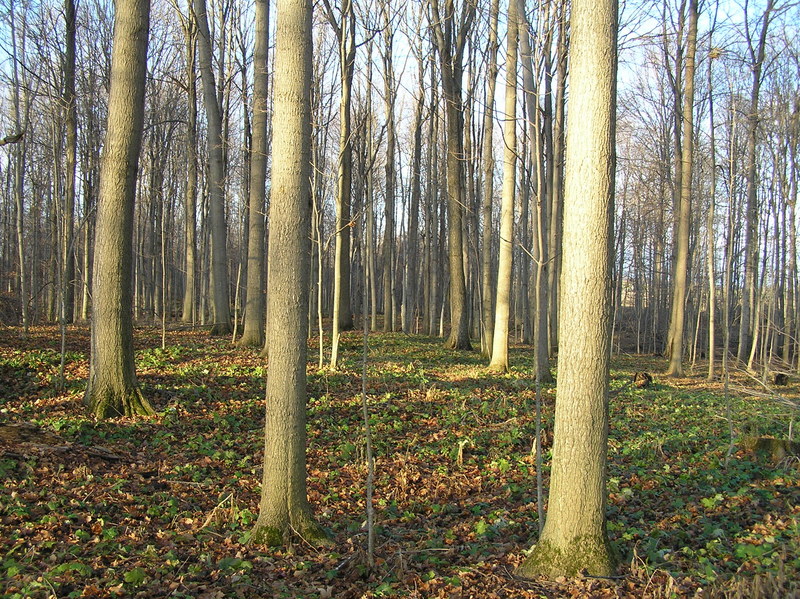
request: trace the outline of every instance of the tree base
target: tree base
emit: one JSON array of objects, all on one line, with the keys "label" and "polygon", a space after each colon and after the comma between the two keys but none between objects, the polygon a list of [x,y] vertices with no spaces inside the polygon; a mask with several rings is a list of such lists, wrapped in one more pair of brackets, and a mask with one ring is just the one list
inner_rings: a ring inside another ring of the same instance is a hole
[{"label": "tree base", "polygon": [[549,368],[545,368],[539,375],[539,380],[540,384],[547,385],[551,385],[556,382],[555,378],[552,374],[551,370]]},{"label": "tree base", "polygon": [[487,372],[493,374],[505,374],[509,372],[509,368],[507,364],[495,363],[490,363],[487,368]]},{"label": "tree base", "polygon": [[210,336],[228,336],[232,334],[232,328],[230,323],[215,323],[212,327],[210,331]]},{"label": "tree base", "polygon": [[303,541],[314,547],[329,546],[332,542],[325,530],[310,517],[303,515],[296,518],[297,522],[293,522],[291,526],[278,526],[264,522],[257,521],[251,533],[248,543],[252,545],[261,545],[271,547],[279,547],[284,545],[289,541],[290,532],[295,534]]},{"label": "tree base", "polygon": [[251,333],[246,330],[236,343],[236,346],[242,348],[263,348],[264,344],[264,338],[257,333]]},{"label": "tree base", "polygon": [[472,347],[469,338],[461,338],[457,336],[451,336],[445,341],[444,346],[446,349],[459,350],[472,350]]},{"label": "tree base", "polygon": [[157,412],[144,397],[138,386],[121,393],[117,393],[112,389],[92,390],[90,385],[86,395],[90,413],[98,419],[103,419],[121,416],[146,416],[153,415]]},{"label": "tree base", "polygon": [[575,539],[566,547],[558,547],[546,540],[540,541],[533,549],[531,553],[527,558],[518,568],[516,572],[519,576],[530,578],[543,575],[551,580],[561,576],[570,577],[576,576],[585,570],[591,575],[604,577],[611,576],[614,572],[617,561],[616,556],[609,542],[605,538],[589,537],[580,537]]}]

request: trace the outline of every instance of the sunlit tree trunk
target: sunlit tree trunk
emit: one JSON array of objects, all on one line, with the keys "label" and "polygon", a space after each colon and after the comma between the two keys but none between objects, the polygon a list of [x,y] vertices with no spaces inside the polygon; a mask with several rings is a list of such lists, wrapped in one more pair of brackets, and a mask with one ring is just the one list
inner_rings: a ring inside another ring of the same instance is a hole
[{"label": "sunlit tree trunk", "polygon": [[184,239],[185,245],[185,278],[182,315],[182,322],[187,323],[193,323],[196,319],[196,244],[197,154],[197,113],[195,60],[196,52],[196,28],[193,12],[189,11],[190,13],[184,24],[184,31],[186,46],[187,103],[187,127],[186,150],[187,172],[186,178]]},{"label": "sunlit tree trunk", "polygon": [[486,106],[484,110],[482,160],[483,164],[482,249],[481,259],[482,319],[481,351],[484,356],[491,357],[492,351],[494,312],[494,293],[492,259],[492,243],[493,233],[492,214],[494,190],[494,170],[495,164],[493,142],[495,93],[497,76],[498,28],[499,0],[492,0],[490,12],[489,37],[487,48],[489,63],[487,78]]},{"label": "sunlit tree trunk", "polygon": [[274,83],[272,197],[281,200],[271,202],[268,285],[267,338],[269,360],[263,479],[259,515],[250,540],[256,544],[281,545],[292,530],[305,542],[313,543],[325,539],[324,532],[313,520],[306,487],[306,371],[309,293],[308,278],[310,258],[310,225],[312,25],[312,4],[310,0],[278,0]]},{"label": "sunlit tree trunk", "polygon": [[223,336],[231,333],[230,298],[227,258],[227,239],[224,200],[224,189],[225,167],[222,121],[221,112],[212,65],[212,52],[206,5],[206,0],[193,0],[194,11],[197,19],[198,33],[198,52],[207,122],[208,150],[208,187],[209,215],[211,234],[211,273],[213,288],[213,325],[210,334]]},{"label": "sunlit tree trunk", "polygon": [[457,16],[453,1],[446,0],[442,12],[439,6],[439,0],[430,0],[432,26],[440,60],[447,130],[447,201],[450,323],[450,333],[444,345],[451,349],[471,349],[468,326],[468,310],[463,253],[463,235],[462,231],[465,202],[463,164],[463,129],[464,125],[462,99],[463,54],[469,32],[474,21],[476,7],[470,2],[463,2],[461,13]]},{"label": "sunlit tree trunk", "polygon": [[541,538],[518,570],[520,575],[573,576],[586,569],[591,576],[609,576],[614,570],[614,561],[606,532],[606,467],[607,461],[609,360],[610,356],[612,227],[615,162],[615,111],[617,4],[615,0],[573,0],[571,23],[572,31],[569,116],[567,125],[562,288],[559,340],[559,396],[556,405],[551,485],[547,518]]},{"label": "sunlit tree trunk", "polygon": [[672,304],[668,352],[670,361],[667,374],[674,377],[684,377],[682,360],[685,331],[685,311],[688,286],[690,219],[693,168],[694,104],[694,85],[697,32],[697,0],[689,0],[689,28],[686,51],[682,119],[682,163],[680,171],[680,183],[678,229],[675,237],[677,246],[673,284]]},{"label": "sunlit tree trunk", "polygon": [[238,344],[243,346],[260,347],[264,342],[265,312],[264,279],[264,244],[265,230],[266,182],[268,123],[267,107],[268,99],[268,71],[269,19],[270,5],[269,0],[255,0],[255,43],[253,59],[254,67],[253,98],[253,123],[249,181],[249,221],[247,263],[247,285],[243,332]]},{"label": "sunlit tree trunk", "polygon": [[768,0],[762,16],[760,36],[755,47],[751,38],[747,39],[752,79],[749,108],[747,117],[746,194],[744,265],[745,278],[742,296],[742,305],[737,354],[737,360],[742,361],[750,354],[753,341],[753,309],[756,299],[756,282],[758,278],[757,261],[758,232],[757,163],[757,139],[759,116],[758,106],[767,39],[767,34],[774,7],[774,0]]},{"label": "sunlit tree trunk", "polygon": [[329,3],[325,2],[328,19],[336,34],[339,46],[341,98],[340,100],[339,121],[340,127],[336,205],[335,233],[333,323],[331,361],[331,367],[336,368],[338,361],[339,338],[341,331],[353,329],[353,316],[351,308],[351,291],[350,272],[352,177],[353,148],[351,118],[351,101],[355,54],[355,14],[352,0],[344,0],[341,11],[341,18],[337,20]]},{"label": "sunlit tree trunk", "polygon": [[516,166],[517,144],[516,127],[518,25],[517,0],[510,0],[507,17],[507,36],[504,132],[504,160],[499,247],[500,251],[498,265],[496,306],[491,359],[489,366],[490,371],[504,372],[508,370],[508,332],[511,301],[511,282],[513,247],[513,226],[516,189]]},{"label": "sunlit tree trunk", "polygon": [[132,279],[134,203],[143,125],[145,80],[150,4],[149,0],[118,0],[116,7],[107,129],[101,167],[96,232],[93,282],[90,369],[85,397],[90,413],[99,418],[122,415],[151,414],[154,410],[140,392],[135,375],[132,317]]}]

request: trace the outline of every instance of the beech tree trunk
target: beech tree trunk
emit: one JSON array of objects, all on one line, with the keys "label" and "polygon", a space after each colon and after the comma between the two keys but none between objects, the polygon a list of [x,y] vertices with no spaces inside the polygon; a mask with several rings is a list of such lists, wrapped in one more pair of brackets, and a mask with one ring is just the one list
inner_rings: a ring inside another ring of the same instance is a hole
[{"label": "beech tree trunk", "polygon": [[612,227],[615,162],[615,117],[617,0],[574,0],[571,19],[572,37],[572,58],[570,80],[570,116],[567,125],[562,288],[559,339],[559,396],[556,405],[551,486],[547,518],[540,540],[518,570],[520,575],[573,576],[586,569],[591,576],[608,576],[614,571],[614,561],[608,540],[605,520],[608,422],[608,394],[611,316]]},{"label": "beech tree trunk", "polygon": [[93,283],[90,368],[85,400],[91,413],[98,418],[124,415],[151,414],[154,410],[142,395],[135,376],[132,317],[133,296],[132,279],[134,203],[143,125],[145,80],[150,6],[149,0],[117,0],[113,44],[107,130],[101,167],[97,216]]},{"label": "beech tree trunk", "polygon": [[313,520],[306,487],[306,383],[310,249],[310,225],[312,24],[312,4],[310,0],[278,0],[274,91],[272,180],[274,197],[282,200],[272,202],[270,208],[270,224],[267,337],[269,364],[267,379],[264,467],[259,516],[251,536],[251,542],[257,544],[280,545],[287,539],[290,530],[294,530],[306,543],[324,540],[326,535]]},{"label": "beech tree trunk", "polygon": [[187,91],[187,106],[188,110],[186,147],[187,157],[187,180],[185,194],[185,228],[184,232],[185,246],[185,277],[182,316],[182,323],[194,323],[196,319],[196,276],[197,272],[196,259],[197,244],[196,239],[197,159],[197,108],[195,62],[196,52],[196,24],[193,12],[189,10],[185,25]]},{"label": "beech tree trunk", "polygon": [[247,263],[247,283],[243,333],[239,341],[241,346],[256,347],[263,347],[265,322],[264,265],[266,183],[268,120],[267,110],[268,96],[269,0],[255,0],[255,20],[256,24],[254,53],[253,114],[252,148],[250,162],[249,185],[249,221]]},{"label": "beech tree trunk", "polygon": [[673,282],[672,307],[669,334],[669,345],[667,349],[670,361],[667,375],[674,377],[684,377],[682,360],[685,331],[685,309],[687,297],[688,283],[690,220],[693,166],[694,106],[694,85],[697,32],[697,0],[689,0],[689,28],[686,52],[682,117],[682,162],[680,170],[680,187],[678,213],[678,227],[676,237],[676,251],[675,270]]},{"label": "beech tree trunk", "polygon": [[208,185],[209,215],[211,234],[211,274],[213,289],[213,324],[210,334],[222,336],[231,334],[230,297],[227,258],[227,238],[225,218],[224,193],[225,163],[221,112],[212,65],[212,49],[205,0],[193,0],[194,11],[197,19],[199,63],[203,88],[204,102],[207,118],[208,154]]},{"label": "beech tree trunk", "polygon": [[518,0],[511,0],[508,7],[507,22],[507,38],[504,131],[504,160],[499,247],[499,255],[496,296],[496,306],[491,359],[489,366],[489,371],[504,372],[508,371],[508,350],[509,322],[511,302],[511,276],[512,272],[514,208],[516,192],[516,166],[517,144],[516,127],[518,28]]},{"label": "beech tree trunk", "polygon": [[450,332],[444,346],[451,349],[471,349],[468,325],[468,308],[464,263],[463,235],[462,231],[464,208],[466,204],[463,165],[464,146],[463,133],[464,124],[462,98],[463,54],[469,32],[474,20],[476,8],[471,2],[464,2],[460,15],[456,15],[453,0],[446,0],[443,11],[439,10],[439,0],[430,0],[433,30],[440,61],[447,130],[447,182],[448,256],[449,268]]},{"label": "beech tree trunk", "polygon": [[483,163],[483,194],[482,217],[483,225],[481,262],[482,260],[481,281],[482,296],[481,317],[482,322],[481,351],[483,355],[490,358],[492,354],[494,311],[494,293],[492,259],[492,243],[493,231],[492,214],[494,190],[494,166],[495,168],[493,141],[495,92],[498,69],[497,65],[499,0],[492,0],[490,12],[489,37],[487,49],[489,61],[486,102],[486,106],[484,114],[482,159]]}]

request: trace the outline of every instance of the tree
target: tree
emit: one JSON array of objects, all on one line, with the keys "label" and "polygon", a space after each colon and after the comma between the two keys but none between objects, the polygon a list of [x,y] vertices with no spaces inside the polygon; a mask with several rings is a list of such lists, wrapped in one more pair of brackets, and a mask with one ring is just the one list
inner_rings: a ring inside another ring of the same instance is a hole
[{"label": "tree", "polygon": [[447,187],[448,253],[450,272],[450,283],[449,287],[451,328],[445,346],[451,349],[471,349],[468,326],[468,308],[464,267],[462,226],[465,201],[463,165],[464,145],[463,137],[464,123],[462,96],[463,56],[469,32],[474,21],[476,6],[472,2],[464,1],[457,16],[454,0],[446,0],[442,11],[438,0],[430,0],[431,24],[440,61],[447,130]]},{"label": "tree", "polygon": [[758,273],[757,248],[758,244],[757,151],[757,139],[759,119],[759,101],[760,91],[763,80],[763,68],[765,60],[768,28],[774,15],[775,4],[773,0],[768,0],[761,18],[761,28],[756,47],[750,34],[747,14],[745,14],[745,25],[747,33],[747,45],[749,64],[752,74],[749,109],[747,113],[746,188],[744,283],[737,355],[738,361],[743,361],[750,352],[753,341],[753,306],[755,302]]},{"label": "tree", "polygon": [[694,85],[698,11],[697,0],[689,0],[689,27],[685,65],[683,104],[682,115],[682,151],[679,186],[678,226],[676,236],[676,255],[671,316],[667,349],[670,361],[667,374],[674,377],[682,377],[684,373],[682,365],[685,321],[685,308],[688,279],[690,225],[694,124]]},{"label": "tree", "polygon": [[61,318],[64,323],[73,322],[75,289],[74,280],[75,274],[74,251],[74,218],[76,186],[77,138],[77,107],[75,94],[76,46],[76,21],[74,0],[65,0],[64,6],[65,28],[64,75],[64,87],[63,98],[65,113],[66,144],[65,161],[65,180],[61,244],[62,278],[61,291],[62,295]]},{"label": "tree", "polygon": [[211,41],[205,0],[193,0],[198,30],[198,54],[207,119],[208,138],[209,212],[211,230],[213,297],[213,315],[214,323],[211,331],[211,335],[226,335],[231,333],[230,310],[230,300],[227,258],[227,239],[225,218],[224,195],[225,163],[221,112],[212,65],[212,56]]},{"label": "tree", "polygon": [[149,0],[118,0],[116,7],[107,129],[101,167],[95,245],[90,367],[85,399],[91,413],[100,418],[118,415],[151,414],[154,410],[142,395],[136,380],[133,346],[132,305],[133,218],[139,155],[143,128],[145,79],[150,7]]},{"label": "tree", "polygon": [[195,69],[197,37],[195,14],[190,10],[188,15],[182,22],[184,31],[186,51],[187,103],[186,164],[185,216],[184,233],[185,255],[185,276],[182,315],[181,320],[186,323],[194,322],[196,314],[196,209],[198,174],[197,155],[197,106],[196,73]]},{"label": "tree", "polygon": [[559,323],[559,393],[556,405],[551,487],[547,519],[540,540],[517,572],[524,576],[543,574],[551,577],[576,574],[585,568],[593,576],[607,576],[613,572],[614,560],[606,529],[606,460],[608,429],[608,389],[611,312],[611,252],[615,157],[615,115],[617,0],[573,0],[571,26],[572,34],[569,115],[567,125],[564,212],[563,262]]},{"label": "tree", "polygon": [[383,24],[383,39],[384,43],[382,55],[384,84],[384,99],[387,137],[385,167],[385,192],[384,213],[385,217],[383,245],[383,309],[384,315],[383,332],[395,331],[395,293],[394,274],[395,254],[394,250],[395,240],[396,151],[395,105],[396,89],[394,69],[392,54],[394,34],[389,13],[388,0],[384,0],[381,5]]},{"label": "tree", "polygon": [[489,370],[503,372],[508,371],[508,332],[511,301],[511,281],[513,246],[513,226],[516,186],[517,124],[516,120],[517,86],[518,11],[517,0],[510,0],[508,10],[505,105],[504,140],[504,164],[501,209],[501,220],[499,246],[500,250],[497,280],[497,296],[491,358]]},{"label": "tree", "polygon": [[490,11],[489,36],[487,50],[489,60],[486,99],[487,106],[484,113],[482,158],[484,171],[482,216],[483,224],[482,236],[481,275],[481,318],[482,322],[481,351],[483,355],[490,358],[492,353],[494,303],[492,300],[494,287],[492,283],[492,214],[494,190],[494,168],[495,164],[493,151],[494,107],[497,73],[498,33],[499,0],[492,0]]},{"label": "tree", "polygon": [[324,4],[328,20],[335,32],[339,46],[341,95],[340,108],[340,127],[336,206],[335,236],[333,322],[331,362],[332,369],[337,367],[340,331],[353,329],[353,317],[351,308],[350,273],[352,171],[352,156],[351,97],[356,48],[355,43],[355,12],[353,0],[344,0],[341,9],[341,17],[338,22],[329,1],[325,0]]},{"label": "tree", "polygon": [[267,107],[268,96],[269,0],[256,0],[255,9],[256,31],[255,35],[253,101],[253,131],[249,178],[249,221],[247,267],[247,286],[243,334],[238,343],[243,346],[260,346],[264,343],[265,303],[263,284],[264,278],[264,252],[266,188],[266,177],[268,125]]},{"label": "tree", "polygon": [[267,377],[264,470],[259,516],[251,537],[253,544],[281,545],[291,528],[307,542],[325,540],[324,532],[313,520],[306,490],[306,374],[310,255],[311,95],[312,45],[311,26],[312,4],[310,0],[278,0],[274,87],[272,195],[275,199],[270,205],[270,228],[267,323],[269,367]]}]

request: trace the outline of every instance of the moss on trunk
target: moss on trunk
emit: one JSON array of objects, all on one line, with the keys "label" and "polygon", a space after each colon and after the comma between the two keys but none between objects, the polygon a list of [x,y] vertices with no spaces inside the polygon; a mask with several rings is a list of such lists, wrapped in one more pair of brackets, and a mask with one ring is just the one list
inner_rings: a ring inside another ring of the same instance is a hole
[{"label": "moss on trunk", "polygon": [[596,537],[580,537],[573,539],[566,547],[560,547],[547,540],[540,541],[533,549],[529,556],[517,569],[517,574],[527,578],[533,578],[537,576],[544,576],[551,579],[561,576],[571,577],[576,576],[585,570],[589,574],[593,576],[609,576],[614,573],[617,561],[616,555],[607,539]]},{"label": "moss on trunk", "polygon": [[118,391],[112,388],[107,387],[103,389],[95,389],[89,395],[88,399],[90,412],[99,419],[121,416],[146,416],[155,414],[155,410],[142,394],[138,387],[129,388],[122,391]]}]

